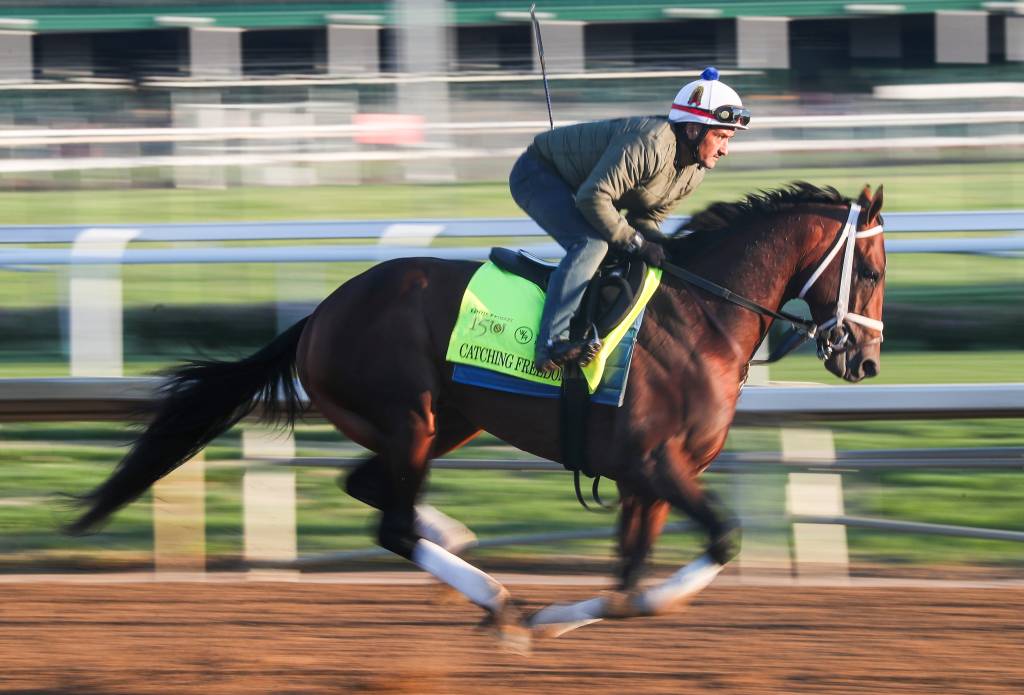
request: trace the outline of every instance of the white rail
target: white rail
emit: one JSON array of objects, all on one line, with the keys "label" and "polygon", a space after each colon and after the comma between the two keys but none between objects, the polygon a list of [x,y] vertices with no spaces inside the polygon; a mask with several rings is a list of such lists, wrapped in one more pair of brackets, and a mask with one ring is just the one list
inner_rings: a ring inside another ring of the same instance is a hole
[{"label": "white rail", "polygon": [[[387,221],[361,220],[203,223],[86,226],[82,225],[33,225],[0,227],[0,244],[73,243],[99,231],[115,230],[128,235],[134,245],[119,258],[122,264],[274,262],[377,261],[400,256],[431,256],[458,259],[485,259],[488,247],[423,247],[423,242],[435,238],[547,237],[533,221],[525,218],[481,218],[477,219],[428,219]],[[998,210],[994,211],[909,212],[886,214],[886,230],[891,233],[914,232],[1019,232],[1024,230],[1024,210]],[[1000,253],[1024,251],[1024,235],[1014,234],[998,236],[965,236],[912,239],[892,238],[887,241],[887,251],[897,253]],[[86,246],[76,249],[0,248],[0,266],[30,265],[111,264],[111,253],[92,254]],[[388,240],[388,245],[303,246],[299,247],[208,247],[188,249],[139,249],[138,242],[310,240],[343,239]],[[539,256],[558,256],[561,252],[555,244],[532,246],[531,250]],[[675,229],[689,218],[681,216],[668,219],[665,229]]]},{"label": "white rail", "polygon": [[[866,385],[816,386],[747,386],[739,399],[736,422],[744,425],[788,424],[801,421],[830,421],[963,418],[1024,418],[1024,383],[999,384],[907,385],[886,386]],[[44,420],[73,421],[120,420],[152,401],[162,381],[157,377],[95,378],[0,378],[0,421],[25,421]]]},{"label": "white rail", "polygon": [[[995,384],[899,386],[751,386],[744,390],[738,406],[737,424],[790,424],[804,420],[886,420],[912,418],[1024,417],[1024,384]],[[154,378],[80,379],[48,378],[44,379],[0,379],[0,420],[80,420],[123,419],[151,401],[162,381]],[[1024,532],[855,517],[842,514],[838,475],[814,475],[818,478],[836,478],[840,511],[823,513],[817,504],[801,512],[792,501],[789,505],[798,565],[814,568],[815,558],[808,559],[806,543],[796,531],[812,526],[858,527],[894,532],[923,533],[1006,541],[1024,541]],[[254,568],[306,569],[387,555],[377,548],[301,557],[294,555],[296,529],[293,514],[277,514],[289,523],[246,530],[247,565]],[[244,505],[262,513],[267,505],[294,505],[294,475],[248,470]],[[614,529],[528,534],[485,539],[480,547],[532,544],[612,536]],[[186,509],[202,514],[202,467],[174,485],[193,484],[191,495],[196,506],[167,509],[155,523],[176,525],[175,514]],[[1019,450],[986,451],[978,460],[979,467],[1024,468]],[[765,464],[801,465],[814,469],[858,468],[860,458],[856,455],[830,461],[778,459]],[[939,468],[948,465],[941,452],[891,452],[894,459],[887,467],[928,465],[928,458],[937,457]],[[531,470],[558,470],[554,464],[537,459],[526,461],[472,461],[473,469],[505,469],[518,466]],[[282,466],[325,465],[343,467],[352,461],[307,460],[271,454],[269,460]],[[819,553],[823,543],[829,544],[828,557],[847,564],[845,534],[835,539],[817,540]],[[179,539],[177,547],[202,547],[203,538]],[[727,470],[749,466],[751,462],[733,455]],[[201,569],[205,561],[203,552],[189,560],[194,568]],[[691,529],[687,522],[668,525],[667,532]],[[174,530],[195,529],[194,518]],[[867,467],[875,468],[887,462],[871,460]],[[450,461],[448,467],[461,467],[468,462]],[[280,552],[281,540],[290,551]],[[154,550],[158,559],[166,548]],[[789,489],[795,489],[791,474]],[[948,454],[965,456],[963,451]]]},{"label": "white rail", "polygon": [[[308,140],[350,138],[392,131],[394,124],[320,125],[107,128],[62,129],[58,128],[28,128],[0,130],[0,146],[9,147],[79,144],[177,142],[196,142],[232,139],[259,140]],[[959,112],[773,116],[757,117],[757,130],[794,129],[829,129],[859,127],[880,127],[944,125],[963,125],[1024,123],[1024,111],[990,111],[973,113]],[[440,123],[425,123],[420,126],[423,131],[445,133],[498,134],[537,133],[549,128],[547,121],[502,121],[489,120]],[[574,124],[578,121],[558,121],[557,126]]]},{"label": "white rail", "polygon": [[[249,167],[270,165],[387,162],[399,163],[412,161],[513,159],[523,151],[523,146],[486,148],[481,147],[407,148],[385,151],[379,150],[319,149],[313,152],[245,152],[230,154],[137,155],[122,157],[76,157],[24,158],[0,160],[0,174],[50,173],[69,171],[129,170],[162,167]],[[1024,147],[1024,135],[1011,134],[982,137],[960,136],[920,136],[869,140],[844,138],[754,140],[730,145],[730,150],[737,153],[782,153],[833,152],[953,149],[1003,149]]]}]

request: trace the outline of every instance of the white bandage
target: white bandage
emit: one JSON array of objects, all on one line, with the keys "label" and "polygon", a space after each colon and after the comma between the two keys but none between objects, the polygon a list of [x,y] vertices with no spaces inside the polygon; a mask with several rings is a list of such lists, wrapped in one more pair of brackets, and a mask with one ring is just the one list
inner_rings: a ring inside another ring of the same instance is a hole
[{"label": "white bandage", "polygon": [[468,547],[476,544],[478,538],[469,528],[430,505],[423,504],[415,506],[415,518],[414,529],[419,536],[440,546],[453,554],[459,554]]},{"label": "white bandage", "polygon": [[498,611],[504,604],[508,597],[508,592],[500,583],[485,573],[431,541],[420,539],[413,548],[412,560],[415,564],[441,581],[453,587],[474,603],[491,611]]},{"label": "white bandage", "polygon": [[641,610],[646,614],[658,614],[671,609],[679,603],[701,591],[708,586],[724,567],[705,554],[681,569],[657,586],[645,591],[638,599]]}]

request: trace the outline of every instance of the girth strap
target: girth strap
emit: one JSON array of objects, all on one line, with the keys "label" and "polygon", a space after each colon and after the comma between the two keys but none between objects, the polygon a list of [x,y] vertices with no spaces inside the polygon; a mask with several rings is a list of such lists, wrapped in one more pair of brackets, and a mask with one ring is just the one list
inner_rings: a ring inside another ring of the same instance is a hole
[{"label": "girth strap", "polygon": [[587,454],[587,422],[590,406],[590,396],[586,381],[577,363],[569,363],[563,367],[560,402],[560,422],[563,465],[570,470],[581,471],[589,477],[593,477]]}]

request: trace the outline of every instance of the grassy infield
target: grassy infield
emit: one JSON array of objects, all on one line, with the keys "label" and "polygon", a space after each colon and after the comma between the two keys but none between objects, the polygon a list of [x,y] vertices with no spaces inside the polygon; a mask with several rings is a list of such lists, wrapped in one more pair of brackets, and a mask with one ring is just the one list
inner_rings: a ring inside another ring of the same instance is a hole
[{"label": "grassy infield", "polygon": [[[0,194],[0,209],[5,224],[254,219],[492,216],[517,214],[499,183],[453,187],[363,187],[355,189],[188,191],[143,191]],[[125,434],[120,426],[0,425],[0,564],[12,564],[31,556],[41,565],[64,567],[77,561],[148,562],[150,505],[141,502],[123,511],[102,535],[71,543],[52,531],[62,512],[47,496],[55,490],[80,491],[101,478],[118,459]],[[888,210],[1024,208],[1024,171],[1018,165],[892,167],[883,172],[831,170],[733,173],[709,177],[698,200],[733,199],[743,192],[798,178],[835,185],[849,194],[867,180],[886,184]],[[1024,477],[1018,472],[973,474],[931,472],[846,473],[847,513],[1024,530]],[[567,475],[444,472],[432,476],[430,499],[473,526],[482,536],[609,525],[612,519],[578,510]],[[960,296],[976,293],[980,285],[1010,301],[1019,300],[1023,273],[1019,261],[958,257],[891,256],[889,272],[890,295],[923,302],[938,292]],[[263,266],[226,268],[132,268],[124,273],[128,303],[223,301],[247,302],[272,299],[273,269]],[[1022,446],[1019,422],[1009,421],[863,423],[834,428],[838,449],[967,446]],[[298,471],[301,553],[366,546],[371,514],[333,488],[334,471],[314,469]],[[887,352],[878,383],[1020,381],[1024,362],[1020,352],[932,353]],[[850,535],[854,558],[868,561],[983,562],[1019,565],[1022,554],[1017,544],[853,531]],[[210,557],[229,560],[241,553],[240,494],[242,468],[226,463],[240,455],[236,431],[219,440],[207,453],[208,537]],[[57,300],[54,280],[43,273],[9,275],[0,286],[4,306],[42,306]],[[773,380],[830,380],[811,355],[798,355],[771,370]],[[299,429],[300,455],[337,451],[337,440],[327,427],[312,425]],[[607,555],[610,544],[593,542],[501,550],[499,554],[576,553]],[[776,431],[736,430],[729,448],[761,450],[778,448]],[[67,373],[65,365],[18,360],[0,365],[3,376]],[[683,537],[663,542],[670,559],[693,547],[694,539]],[[466,456],[509,455],[484,437]],[[355,268],[325,268],[325,286],[341,281]],[[143,355],[135,355],[128,370],[139,373],[157,365]],[[729,479],[711,475],[710,483],[728,493]]]}]

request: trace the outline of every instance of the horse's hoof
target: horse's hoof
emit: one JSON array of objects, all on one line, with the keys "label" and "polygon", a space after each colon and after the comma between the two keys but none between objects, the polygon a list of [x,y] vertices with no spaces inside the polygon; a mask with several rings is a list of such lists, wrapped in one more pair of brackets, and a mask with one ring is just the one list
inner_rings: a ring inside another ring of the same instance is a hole
[{"label": "horse's hoof", "polygon": [[530,656],[532,645],[532,636],[530,630],[526,627],[520,624],[503,626],[496,630],[496,635],[502,648],[510,652],[523,656]]},{"label": "horse's hoof", "polygon": [[598,597],[588,600],[570,604],[553,604],[539,610],[530,617],[528,623],[538,637],[555,638],[581,627],[600,621],[603,617],[604,605],[604,597]]},{"label": "horse's hoof", "polygon": [[494,634],[503,649],[524,656],[530,655],[532,638],[531,631],[524,621],[520,608],[511,601],[507,601],[498,611],[488,613],[479,627],[488,629]]},{"label": "horse's hoof", "polygon": [[636,617],[642,614],[639,598],[640,594],[636,591],[608,591],[602,592],[601,596],[604,600],[604,612],[603,617],[610,619],[623,619]]},{"label": "horse's hoof", "polygon": [[600,618],[594,618],[577,621],[561,623],[549,623],[533,625],[532,630],[534,636],[543,639],[552,639],[560,637],[574,630],[600,621]]}]

